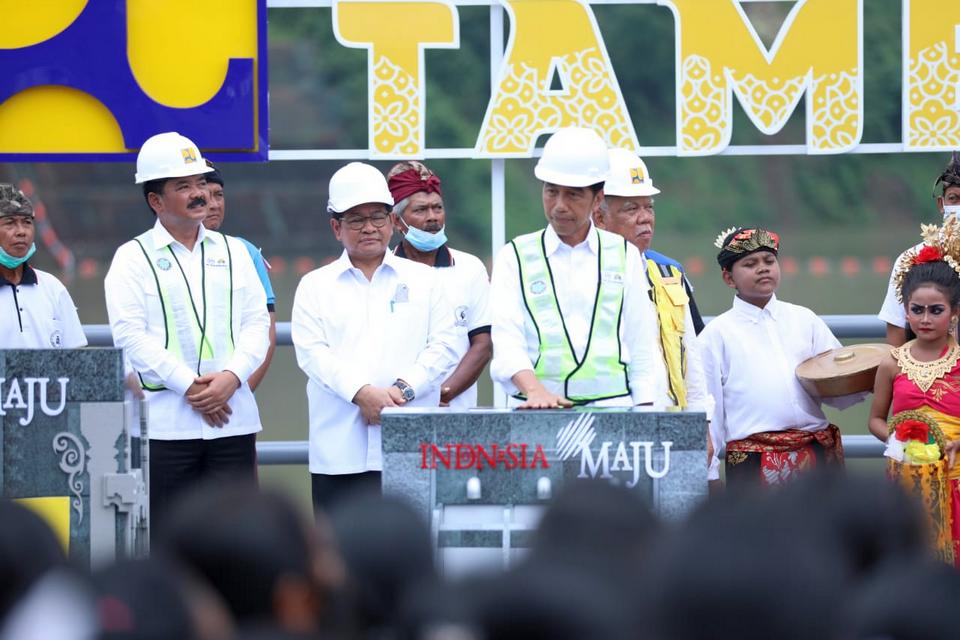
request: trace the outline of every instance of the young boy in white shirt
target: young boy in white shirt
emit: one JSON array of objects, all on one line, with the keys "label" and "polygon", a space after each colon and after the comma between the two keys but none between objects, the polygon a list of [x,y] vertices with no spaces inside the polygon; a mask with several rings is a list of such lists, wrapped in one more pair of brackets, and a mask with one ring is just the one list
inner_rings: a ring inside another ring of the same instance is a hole
[{"label": "young boy in white shirt", "polygon": [[[829,423],[820,407],[821,400],[807,393],[795,376],[795,368],[804,360],[841,346],[824,322],[810,309],[778,300],[775,294],[780,282],[779,235],[763,229],[734,228],[720,234],[716,243],[723,282],[737,291],[732,308],[709,323],[699,338],[707,387],[715,403],[710,429],[710,460],[708,480],[719,481],[719,452],[725,448],[726,483],[736,485],[777,485],[789,480],[797,473],[827,464],[844,464],[839,428]],[[833,406],[844,407],[863,400],[862,395],[824,399]]]}]

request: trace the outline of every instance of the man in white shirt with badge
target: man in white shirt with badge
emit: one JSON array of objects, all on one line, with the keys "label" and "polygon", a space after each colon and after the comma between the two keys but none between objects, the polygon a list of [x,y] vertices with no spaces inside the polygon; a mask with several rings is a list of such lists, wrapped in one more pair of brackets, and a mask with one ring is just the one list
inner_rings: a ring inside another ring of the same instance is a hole
[{"label": "man in white shirt with badge", "polygon": [[518,409],[553,409],[576,405],[613,406],[651,405],[659,398],[665,382],[658,344],[657,318],[651,302],[642,253],[620,236],[594,227],[591,219],[603,198],[603,185],[609,170],[607,147],[593,130],[572,127],[561,129],[548,140],[534,173],[542,183],[543,209],[549,225],[543,230],[516,238],[501,250],[495,262],[491,284],[492,332],[494,347],[491,375],[512,396],[522,401]]},{"label": "man in white shirt with badge", "polygon": [[446,214],[439,177],[419,161],[407,161],[396,164],[387,174],[388,186],[395,203],[392,212],[393,225],[404,236],[394,250],[394,254],[435,268],[445,286],[445,293],[454,311],[455,324],[465,332],[460,348],[461,358],[456,368],[441,385],[440,404],[461,411],[477,407],[477,380],[492,357],[492,348],[489,305],[489,279],[485,265],[475,255],[449,248],[445,231]]},{"label": "man in white shirt with badge", "polygon": [[395,256],[387,249],[393,230],[389,212],[394,203],[383,174],[370,165],[355,162],[342,167],[330,179],[328,208],[332,232],[345,248],[339,259],[304,276],[297,289],[293,305],[291,331],[299,367],[308,375],[307,390],[310,427],[309,464],[315,510],[327,509],[348,495],[361,491],[379,491],[382,466],[380,414],[385,407],[438,407],[441,385],[459,360],[458,346],[464,330],[455,326],[453,312],[434,268]]},{"label": "man in white shirt with badge", "polygon": [[0,349],[25,349],[80,348],[87,344],[74,303],[66,289],[57,278],[50,274],[32,267],[28,262],[36,250],[33,206],[27,197],[12,185],[0,183],[0,311]]},{"label": "man in white shirt with badge", "polygon": [[179,493],[210,477],[256,482],[255,436],[262,429],[257,405],[247,380],[263,361],[268,347],[269,319],[264,291],[246,247],[237,239],[203,228],[209,194],[204,174],[210,171],[194,142],[174,132],[155,135],[144,143],[137,157],[136,184],[142,184],[145,200],[157,218],[152,228],[118,248],[105,281],[106,302],[114,341],[125,353],[144,390],[149,409],[148,427],[151,518],[155,527]]}]

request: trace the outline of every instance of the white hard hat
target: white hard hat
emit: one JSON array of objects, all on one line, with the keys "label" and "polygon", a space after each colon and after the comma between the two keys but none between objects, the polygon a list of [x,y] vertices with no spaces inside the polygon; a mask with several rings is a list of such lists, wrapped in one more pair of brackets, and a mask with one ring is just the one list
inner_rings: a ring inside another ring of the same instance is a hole
[{"label": "white hard hat", "polygon": [[144,142],[137,157],[137,169],[134,183],[139,184],[158,179],[184,177],[208,173],[215,169],[208,167],[197,146],[192,141],[176,132],[168,132],[155,135]]},{"label": "white hard hat", "polygon": [[628,197],[637,196],[652,196],[661,192],[655,187],[644,162],[634,153],[626,149],[618,148],[609,151],[609,176],[606,181],[604,188],[605,195]]},{"label": "white hard hat", "polygon": [[358,162],[351,162],[334,173],[329,183],[328,213],[343,213],[353,207],[365,203],[382,203],[390,206],[394,206],[394,201],[385,178],[381,172],[371,165]]},{"label": "white hard hat", "polygon": [[578,127],[567,127],[557,131],[546,143],[541,157],[534,170],[535,176],[541,181],[561,186],[576,187],[584,187],[605,181],[608,173],[608,157],[606,144],[594,130]]}]

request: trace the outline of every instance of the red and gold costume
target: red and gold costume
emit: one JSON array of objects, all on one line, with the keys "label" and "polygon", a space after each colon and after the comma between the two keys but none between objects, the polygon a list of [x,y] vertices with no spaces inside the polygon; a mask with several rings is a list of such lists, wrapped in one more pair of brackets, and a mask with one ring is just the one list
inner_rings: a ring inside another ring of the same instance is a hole
[{"label": "red and gold costume", "polygon": [[[945,442],[960,439],[960,347],[952,338],[939,359],[929,362],[919,362],[909,353],[914,340],[892,351],[892,355],[896,360],[900,369],[894,378],[892,390],[892,411],[894,416],[907,411],[915,411],[933,420],[941,431]],[[936,537],[937,552],[946,561],[956,563],[960,560],[960,464],[950,467],[945,457],[937,463],[912,466],[890,461],[888,467],[890,474],[909,490],[919,496],[928,510]]]}]

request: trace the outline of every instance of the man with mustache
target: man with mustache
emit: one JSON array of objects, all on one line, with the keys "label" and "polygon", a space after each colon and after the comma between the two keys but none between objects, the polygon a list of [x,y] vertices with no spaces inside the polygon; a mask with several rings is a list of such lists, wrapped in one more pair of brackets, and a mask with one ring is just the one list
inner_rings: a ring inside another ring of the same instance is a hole
[{"label": "man with mustache", "polygon": [[148,420],[151,521],[156,527],[177,495],[207,478],[256,482],[255,436],[262,429],[257,404],[247,381],[264,360],[268,346],[269,319],[265,294],[246,248],[239,240],[203,228],[208,196],[206,176],[210,171],[194,142],[172,131],[151,137],[141,147],[137,160],[136,184],[142,184],[145,200],[156,218],[153,227],[118,248],[105,281],[106,302],[114,341],[125,353],[144,390],[149,408]]},{"label": "man with mustache", "polygon": [[680,263],[651,249],[655,223],[654,196],[661,192],[655,186],[644,162],[634,153],[625,149],[613,149],[609,151],[610,174],[604,185],[604,200],[593,216],[596,226],[620,235],[633,244],[645,256],[648,277],[659,322],[660,350],[667,373],[665,404],[670,406],[699,411],[707,410],[707,397],[701,362],[694,339],[704,326],[692,296],[692,290]]},{"label": "man with mustache", "polygon": [[28,262],[36,250],[33,206],[27,197],[13,185],[0,183],[0,310],[0,349],[28,349],[79,348],[87,344],[74,304],[68,292],[56,277],[46,272],[33,268]]},{"label": "man with mustache", "polygon": [[454,313],[455,323],[464,330],[460,348],[461,360],[441,385],[440,405],[465,410],[477,407],[477,380],[492,357],[492,342],[490,337],[489,282],[486,268],[476,256],[449,247],[445,232],[445,211],[440,179],[428,168],[415,160],[396,164],[388,173],[388,185],[395,203],[392,209],[394,227],[404,235],[393,254],[436,268]]},{"label": "man with mustache", "polygon": [[543,230],[518,237],[504,247],[496,258],[491,285],[494,354],[490,375],[520,402],[518,409],[554,409],[576,405],[613,406],[650,405],[659,397],[664,372],[657,351],[657,319],[649,296],[643,258],[638,249],[618,235],[596,228],[591,219],[604,197],[603,186],[610,170],[606,144],[595,131],[573,127],[558,130],[547,142],[534,173],[542,183],[542,203],[548,226]]}]

